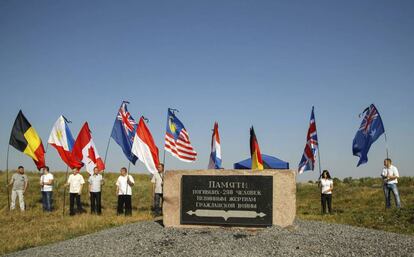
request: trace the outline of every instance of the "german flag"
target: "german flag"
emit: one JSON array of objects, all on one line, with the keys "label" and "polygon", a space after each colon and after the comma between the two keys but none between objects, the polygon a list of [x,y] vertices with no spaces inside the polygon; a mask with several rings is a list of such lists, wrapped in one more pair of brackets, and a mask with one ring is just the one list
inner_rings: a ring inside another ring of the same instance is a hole
[{"label": "german flag", "polygon": [[259,146],[254,130],[253,125],[250,130],[250,142],[251,162],[251,169],[254,170],[263,170],[264,168],[263,162]]},{"label": "german flag", "polygon": [[45,166],[45,151],[42,142],[35,129],[31,125],[20,110],[17,116],[12,129],[9,144],[18,150],[22,152],[31,157],[34,161],[36,165],[39,170]]}]

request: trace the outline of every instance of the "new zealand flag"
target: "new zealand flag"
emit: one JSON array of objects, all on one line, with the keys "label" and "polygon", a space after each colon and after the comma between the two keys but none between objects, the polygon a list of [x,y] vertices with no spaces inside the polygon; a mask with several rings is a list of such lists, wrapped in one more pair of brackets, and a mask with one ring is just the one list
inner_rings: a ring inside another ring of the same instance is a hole
[{"label": "new zealand flag", "polygon": [[137,161],[138,157],[134,155],[131,151],[134,137],[136,133],[137,124],[130,114],[127,109],[127,104],[130,102],[123,101],[116,117],[112,131],[111,136],[115,141],[122,149],[125,155],[129,161],[135,165],[136,161]]},{"label": "new zealand flag", "polygon": [[375,106],[372,104],[363,111],[364,117],[362,121],[359,129],[357,132],[353,141],[353,155],[360,157],[360,159],[357,166],[368,162],[368,153],[371,146],[384,132],[384,128],[382,120]]}]

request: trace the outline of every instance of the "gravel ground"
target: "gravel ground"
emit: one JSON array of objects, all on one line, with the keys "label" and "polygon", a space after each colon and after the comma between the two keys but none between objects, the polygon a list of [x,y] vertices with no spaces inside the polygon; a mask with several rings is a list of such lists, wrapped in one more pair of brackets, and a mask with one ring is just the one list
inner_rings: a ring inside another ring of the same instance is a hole
[{"label": "gravel ground", "polygon": [[414,256],[414,237],[374,230],[366,229],[343,225],[297,220],[294,226],[284,229],[277,227],[273,227],[257,231],[249,231],[229,228],[221,229],[178,229],[164,228],[156,222],[142,222],[114,228],[50,245],[38,247],[14,253],[8,256],[120,256],[124,257],[135,256],[225,256],[348,256]]}]

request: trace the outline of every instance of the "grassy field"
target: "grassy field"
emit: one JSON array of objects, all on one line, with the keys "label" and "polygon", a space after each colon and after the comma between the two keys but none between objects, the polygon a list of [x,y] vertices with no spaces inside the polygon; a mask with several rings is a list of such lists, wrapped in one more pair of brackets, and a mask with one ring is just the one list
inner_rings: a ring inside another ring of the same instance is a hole
[{"label": "grassy field", "polygon": [[[103,188],[102,196],[103,216],[98,216],[87,214],[78,215],[73,217],[69,216],[69,202],[68,191],[66,191],[66,206],[65,217],[62,212],[63,202],[63,187],[65,180],[65,173],[54,173],[55,179],[55,186],[53,194],[55,211],[51,213],[43,213],[41,203],[41,199],[38,173],[30,173],[26,172],[29,178],[29,188],[25,195],[25,200],[27,209],[24,213],[19,211],[18,203],[15,211],[9,212],[7,208],[7,197],[5,185],[6,175],[4,172],[0,174],[1,187],[0,198],[0,255],[5,253],[67,239],[90,233],[115,226],[139,221],[152,219],[151,212],[151,202],[152,204],[151,192],[152,186],[148,175],[139,175],[133,174],[136,183],[133,189],[133,212],[131,217],[119,216],[116,215],[116,207],[117,199],[115,182],[119,174],[111,173],[105,174],[104,178],[106,182]],[[87,187],[84,187],[82,196],[81,197],[84,208],[89,212],[90,208]],[[88,176],[84,172],[83,174],[85,181]]]},{"label": "grassy field", "polygon": [[403,177],[399,179],[399,189],[402,206],[400,210],[396,210],[393,195],[392,198],[392,204],[393,208],[388,210],[385,209],[384,197],[382,189],[381,179],[373,178],[363,178],[357,179],[347,178],[342,181],[335,179],[333,197],[332,203],[333,215],[321,215],[320,195],[318,186],[314,183],[301,183],[297,185],[297,217],[306,220],[315,220],[333,223],[337,223],[388,231],[393,232],[414,235],[414,177]]},{"label": "grassy field", "polygon": [[[103,216],[84,214],[72,217],[68,216],[68,193],[66,204],[66,215],[62,216],[63,196],[63,186],[65,179],[65,173],[54,173],[55,177],[54,199],[55,211],[49,214],[43,213],[40,200],[40,189],[38,185],[39,173],[25,173],[29,176],[30,184],[26,197],[27,212],[20,213],[18,206],[17,211],[9,212],[7,206],[6,187],[0,186],[0,255],[18,250],[63,240],[98,231],[106,228],[139,221],[152,219],[150,208],[152,203],[150,176],[133,174],[136,184],[134,188],[133,203],[133,217],[116,216],[116,205],[117,197],[115,193],[115,182],[118,174],[107,173],[105,177],[106,183],[103,189]],[[347,178],[342,181],[335,179],[333,201],[334,215],[320,215],[320,196],[317,184],[313,183],[299,183],[297,189],[297,216],[302,219],[309,220],[317,220],[334,223],[339,223],[414,235],[414,226],[413,222],[414,210],[414,177],[406,177],[400,179],[399,188],[403,207],[400,211],[384,209],[384,202],[380,179],[370,178],[355,179]],[[89,197],[85,186],[82,200],[85,209],[89,211]],[[3,171],[0,175],[0,181],[3,186],[7,176]],[[84,178],[88,177],[83,172]]]}]

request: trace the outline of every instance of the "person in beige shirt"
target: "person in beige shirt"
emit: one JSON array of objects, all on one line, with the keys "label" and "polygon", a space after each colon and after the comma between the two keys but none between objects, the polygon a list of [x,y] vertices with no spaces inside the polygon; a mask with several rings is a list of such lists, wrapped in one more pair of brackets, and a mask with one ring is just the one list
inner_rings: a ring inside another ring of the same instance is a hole
[{"label": "person in beige shirt", "polygon": [[[72,216],[76,214],[74,213],[84,213],[85,212],[83,208],[82,209],[81,196],[83,184],[85,183],[83,176],[80,173],[80,171],[78,167],[73,170],[73,174],[70,175],[66,184],[66,186],[69,186],[70,204],[70,215]],[[74,205],[75,203],[75,199],[76,201],[77,208],[76,212],[75,211]]]}]

